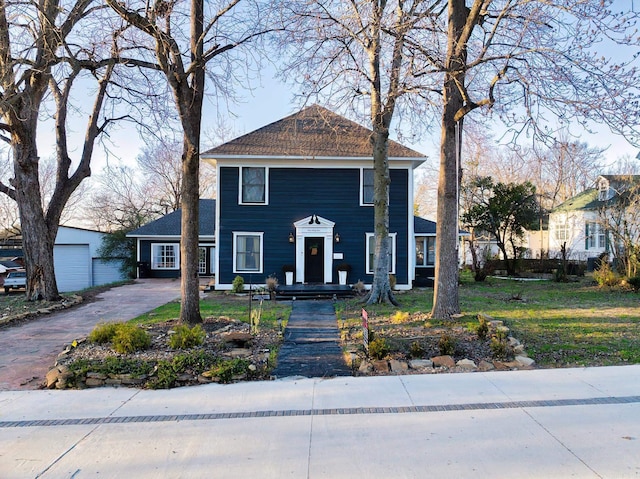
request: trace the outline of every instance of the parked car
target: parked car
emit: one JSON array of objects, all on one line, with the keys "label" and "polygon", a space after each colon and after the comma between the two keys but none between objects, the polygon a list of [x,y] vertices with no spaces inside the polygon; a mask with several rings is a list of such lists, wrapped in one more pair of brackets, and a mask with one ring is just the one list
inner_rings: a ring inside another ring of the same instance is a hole
[{"label": "parked car", "polygon": [[26,271],[16,271],[8,273],[5,279],[4,284],[4,290],[7,295],[11,289],[26,288]]}]

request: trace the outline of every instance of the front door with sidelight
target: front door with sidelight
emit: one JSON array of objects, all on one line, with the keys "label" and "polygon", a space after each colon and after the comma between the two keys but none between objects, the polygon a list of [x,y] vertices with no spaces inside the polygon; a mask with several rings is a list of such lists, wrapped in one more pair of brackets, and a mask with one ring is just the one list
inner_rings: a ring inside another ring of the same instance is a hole
[{"label": "front door with sidelight", "polygon": [[308,283],[324,283],[324,237],[305,237],[305,281]]}]

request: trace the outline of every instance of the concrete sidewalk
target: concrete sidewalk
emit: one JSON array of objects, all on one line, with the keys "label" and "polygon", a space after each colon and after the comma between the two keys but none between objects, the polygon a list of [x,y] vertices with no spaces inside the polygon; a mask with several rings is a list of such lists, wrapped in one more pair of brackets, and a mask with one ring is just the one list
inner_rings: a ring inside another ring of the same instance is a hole
[{"label": "concrete sidewalk", "polygon": [[255,477],[266,478],[522,478],[628,478],[640,476],[640,365],[618,367],[453,374],[291,380],[215,385],[160,391],[104,388],[80,391],[22,391],[0,392],[0,478],[158,477],[221,478]]},{"label": "concrete sidewalk", "polygon": [[3,328],[0,333],[0,390],[24,388],[36,389],[42,383],[48,370],[52,367],[57,356],[72,340],[87,336],[98,322],[126,321],[175,299],[180,296],[180,281],[165,279],[143,279],[131,284],[116,287],[99,294],[94,301],[44,316],[19,324]]}]

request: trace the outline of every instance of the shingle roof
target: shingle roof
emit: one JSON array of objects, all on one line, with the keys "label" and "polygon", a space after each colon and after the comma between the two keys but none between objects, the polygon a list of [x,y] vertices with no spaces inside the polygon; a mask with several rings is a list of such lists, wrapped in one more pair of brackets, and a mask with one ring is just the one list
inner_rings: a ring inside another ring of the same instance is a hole
[{"label": "shingle roof", "polygon": [[[301,157],[305,158],[322,157],[337,158],[372,157],[372,148],[369,142],[371,130],[318,105],[312,105],[298,112],[202,153],[204,157],[245,156],[254,156]],[[389,158],[425,158],[425,155],[402,145],[389,139]]]},{"label": "shingle roof", "polygon": [[553,209],[552,212],[564,212],[597,209],[604,203],[602,201],[598,201],[598,189],[592,188],[584,191],[560,204]]},{"label": "shingle roof", "polygon": [[[131,237],[146,236],[180,236],[181,232],[181,209],[179,209],[130,232],[127,236]],[[215,232],[215,200],[211,199],[199,199],[199,236],[214,236]]]},{"label": "shingle roof", "polygon": [[414,216],[414,232],[416,235],[421,234],[436,234],[436,222],[431,221],[420,217]]}]

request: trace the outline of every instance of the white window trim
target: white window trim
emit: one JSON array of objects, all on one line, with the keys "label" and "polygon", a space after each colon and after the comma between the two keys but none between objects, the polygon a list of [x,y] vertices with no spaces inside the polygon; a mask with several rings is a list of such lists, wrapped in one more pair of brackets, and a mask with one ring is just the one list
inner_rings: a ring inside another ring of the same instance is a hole
[{"label": "white window trim", "polygon": [[[392,259],[389,270],[389,274],[396,274],[396,255],[397,257],[396,241],[397,233],[389,233],[389,237],[391,241],[391,255]],[[375,233],[365,233],[365,260],[366,274],[374,274],[374,270],[369,268],[369,261],[370,251],[369,246],[371,237],[375,236]]]},{"label": "white window trim", "polygon": [[[151,243],[151,269],[158,270],[180,270],[180,245],[177,243]],[[170,246],[174,248],[175,260],[175,265],[172,267],[166,267],[158,266],[156,259],[157,255],[155,254],[154,249],[161,247],[165,247]]]},{"label": "white window trim", "polygon": [[[428,263],[429,254],[428,250],[429,240],[431,239],[435,242],[435,236],[429,235],[423,235],[419,236],[416,236],[416,241],[419,238],[423,245],[424,260],[422,264],[418,264],[416,257],[416,267],[423,267],[423,268],[435,266],[435,259],[433,263]],[[417,243],[416,246],[415,244],[417,254]]]},{"label": "white window trim", "polygon": [[[264,253],[264,244],[263,240],[264,232],[250,232],[241,231],[237,232],[233,232],[233,243],[232,247],[233,261],[233,273],[258,274],[263,273]],[[259,236],[260,259],[259,264],[259,268],[256,270],[242,270],[238,269],[237,265],[237,261],[236,240],[238,236]]]},{"label": "white window trim", "polygon": [[359,192],[360,206],[373,207],[374,203],[372,202],[367,204],[364,200],[364,171],[367,170],[373,170],[373,168],[361,168],[360,171],[360,185]]},{"label": "white window trim", "polygon": [[[264,206],[269,204],[269,167],[262,166],[258,165],[248,165],[239,167],[239,175],[238,182],[239,180],[238,193],[238,204],[243,205]],[[243,202],[243,168],[263,168],[265,171],[265,195],[264,202]]]}]

